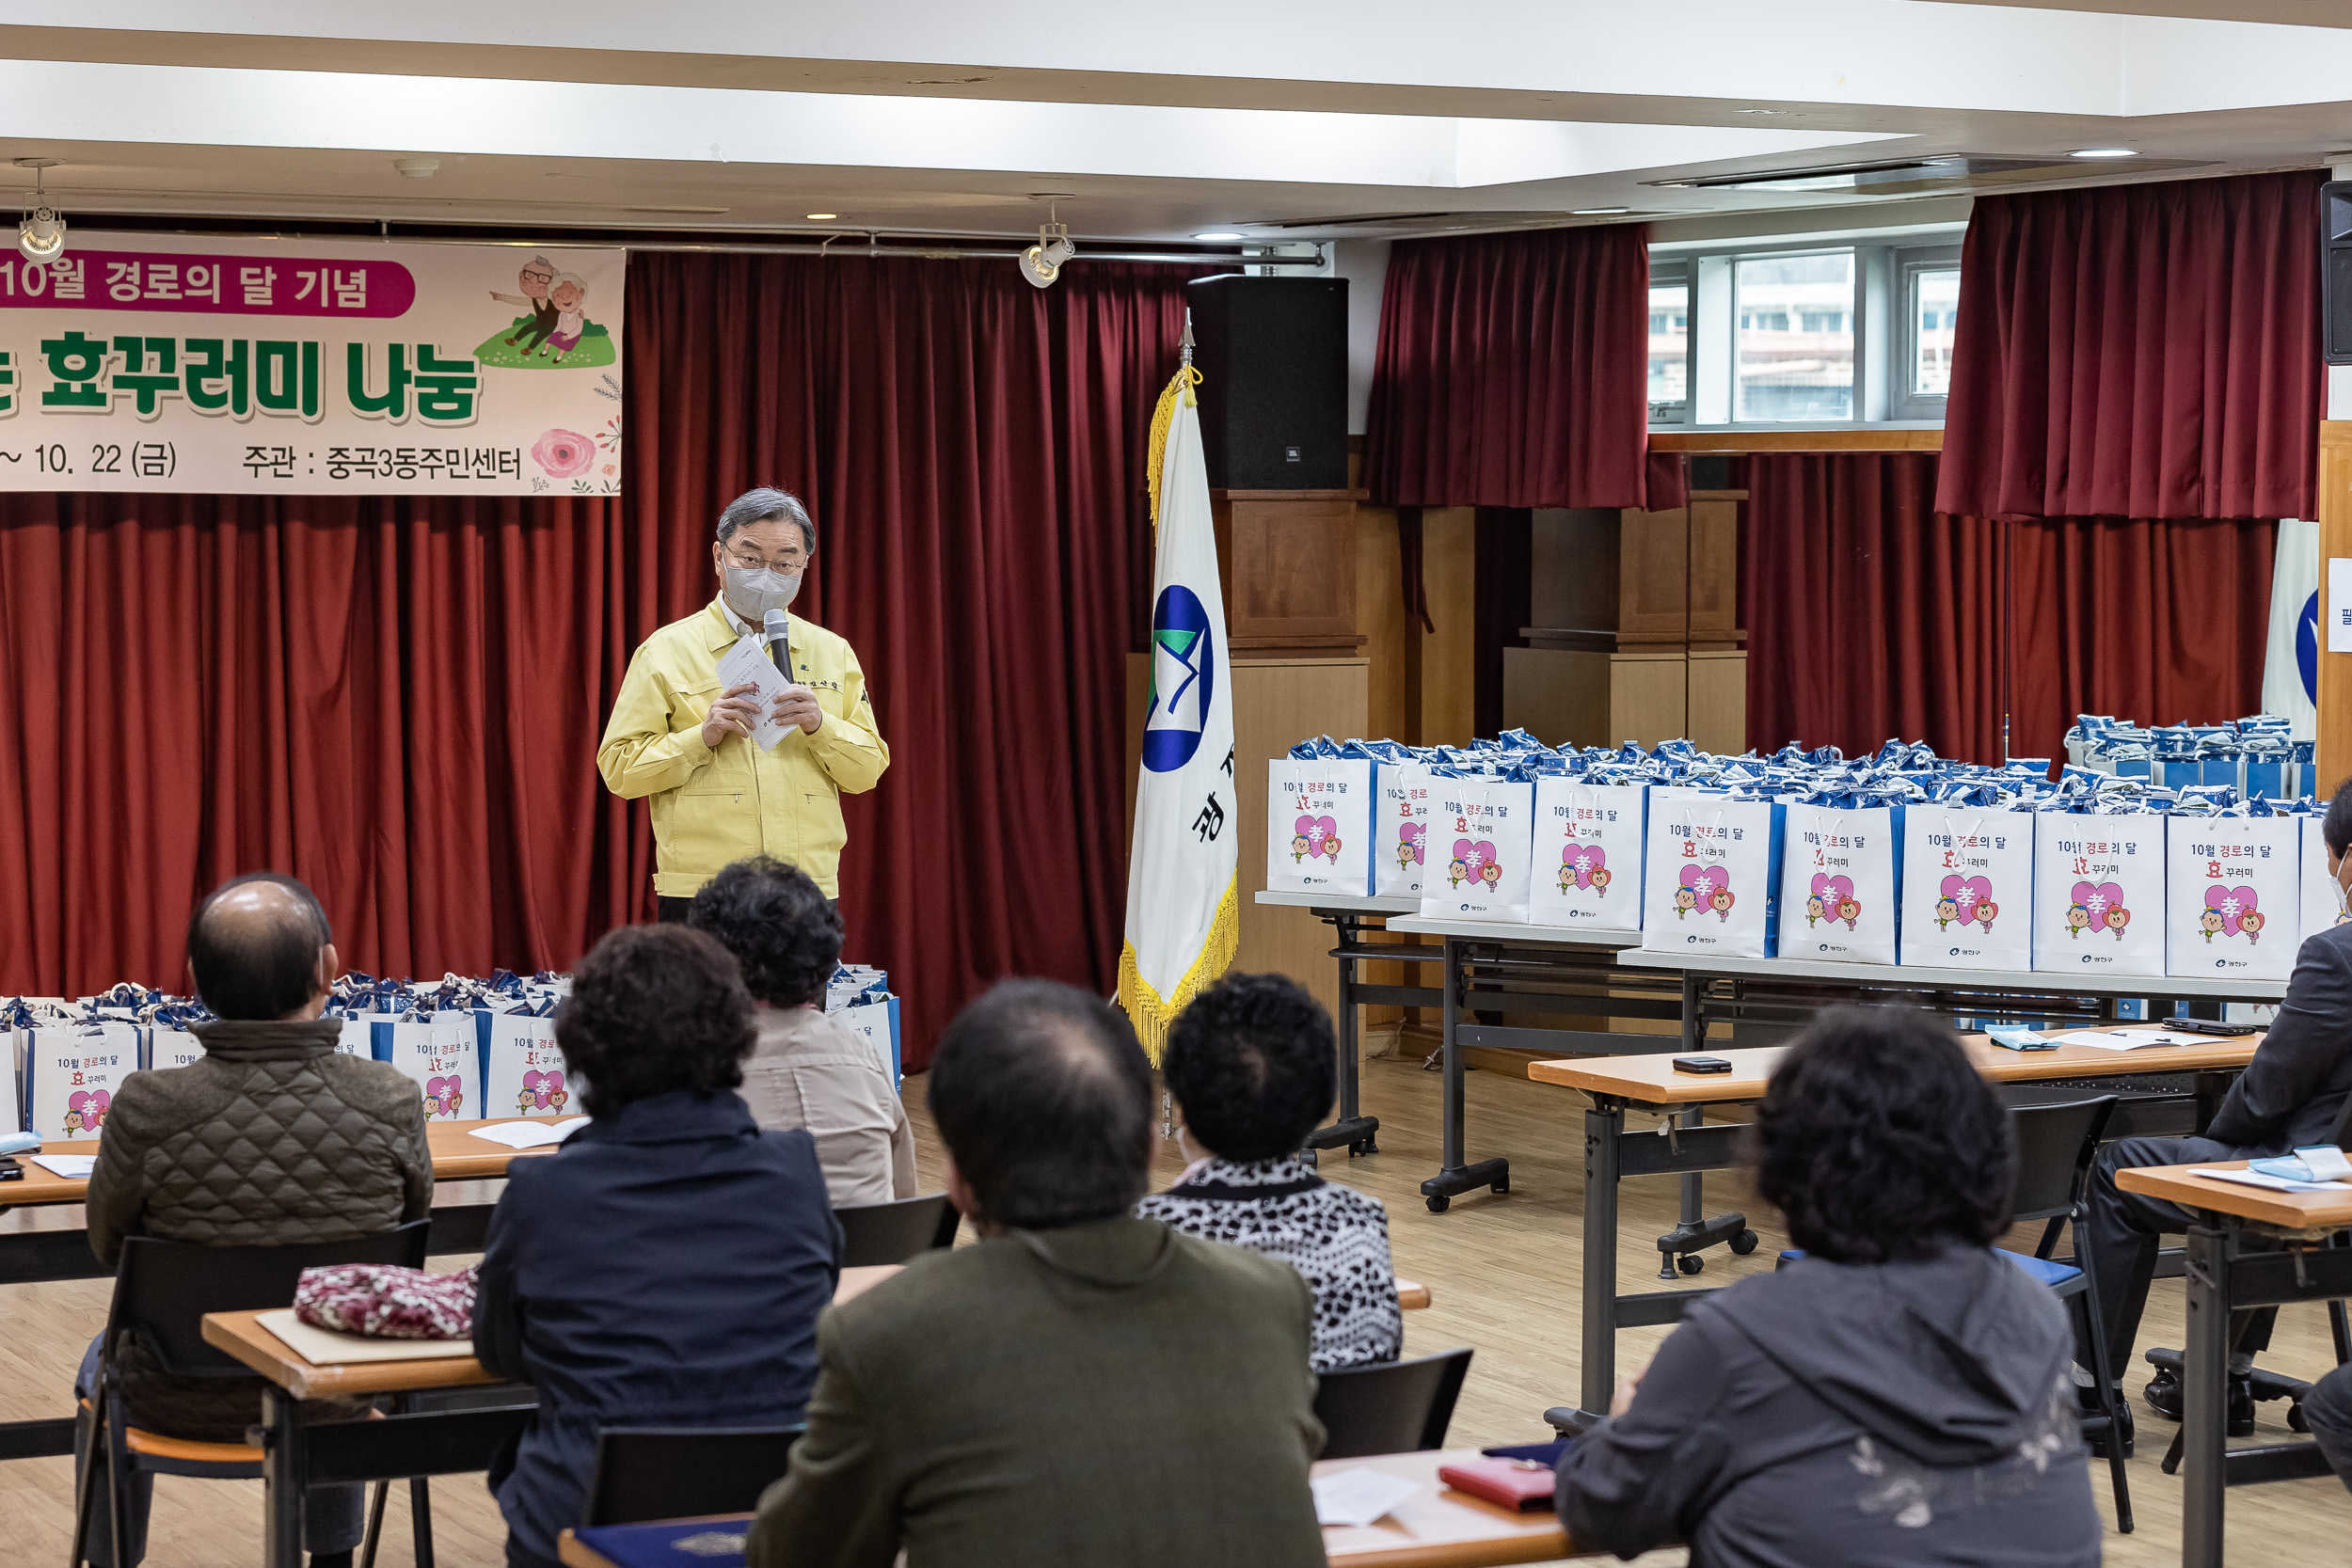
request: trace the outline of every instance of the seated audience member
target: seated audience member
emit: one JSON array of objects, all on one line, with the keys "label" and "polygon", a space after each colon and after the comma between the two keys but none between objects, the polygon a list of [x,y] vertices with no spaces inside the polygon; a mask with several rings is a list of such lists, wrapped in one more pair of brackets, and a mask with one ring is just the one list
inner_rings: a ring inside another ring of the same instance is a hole
[{"label": "seated audience member", "polygon": [[828,983],[838,965],[844,929],[836,908],[803,871],[763,855],[736,862],[719,871],[691,900],[686,924],[713,936],[736,957],[756,1006],[757,1046],[745,1066],[741,1096],[762,1129],[806,1129],[814,1137],[832,1202],[837,1208],[874,1205],[917,1196],[913,1133],[898,1088],[872,1045],[821,1009]]},{"label": "seated audience member", "polygon": [[1156,1145],[1151,1069],[1123,1017],[1102,1001],[1055,982],[1006,982],[965,1008],[945,1033],[930,1074],[930,1103],[951,1162],[946,1187],[983,1239],[953,1251],[932,1252],[824,1317],[818,1333],[822,1367],[788,1473],[764,1496],[746,1547],[750,1568],[887,1568],[903,1548],[913,1568],[952,1563],[1051,1568],[1320,1568],[1326,1560],[1307,1479],[1321,1439],[1308,1359],[1313,1300],[1295,1270],[1136,1216]]},{"label": "seated audience member", "polygon": [[713,939],[680,926],[622,927],[607,934],[581,962],[556,1022],[557,1041],[581,1079],[589,1121],[551,1156],[516,1161],[490,1222],[473,1323],[474,1351],[491,1372],[535,1387],[539,1404],[531,1425],[492,1467],[489,1482],[509,1525],[507,1561],[514,1568],[554,1568],[559,1531],[580,1523],[598,1429],[605,1426],[783,1426],[799,1422],[817,1370],[815,1323],[834,1291],[842,1234],[831,1212],[814,1145],[806,1132],[761,1132],[735,1090],[755,1037],[752,1005],[733,959]]},{"label": "seated audience member", "polygon": [[2313,1385],[2301,1402],[2309,1429],[2337,1477],[2352,1489],[2352,1364],[2343,1365],[2327,1373]]},{"label": "seated audience member", "polygon": [[1330,1109],[1335,1096],[1336,1049],[1329,1014],[1295,982],[1279,974],[1231,974],[1200,993],[1176,1019],[1163,1058],[1163,1082],[1182,1116],[1177,1136],[1191,1164],[1171,1189],[1143,1199],[1136,1212],[1204,1239],[1246,1247],[1291,1264],[1307,1279],[1316,1302],[1312,1364],[1317,1371],[1397,1358],[1403,1332],[1383,1206],[1376,1198],[1324,1180],[1301,1154],[1304,1140]]},{"label": "seated audience member", "polygon": [[[116,1265],[129,1234],[228,1247],[335,1242],[375,1234],[427,1214],[434,1182],[419,1085],[389,1065],[336,1053],[341,1024],[321,1016],[340,965],[326,916],[310,889],[291,878],[261,873],[229,880],[198,905],[185,939],[192,987],[218,1021],[193,1026],[205,1055],[188,1066],[133,1073],[123,1083],[104,1124],[87,1201],[88,1241],[101,1262]],[[195,1441],[239,1442],[261,1418],[258,1383],[169,1377],[133,1338],[114,1348],[134,1425]],[[318,1568],[347,1564],[362,1535],[361,1487],[312,1487],[305,1503],[304,1540]],[[91,1489],[91,1562],[128,1568],[143,1558],[152,1476],[133,1477],[127,1552],[116,1558],[103,1487]],[[77,1379],[77,1394],[88,1400],[96,1386],[99,1345],[93,1342]]]},{"label": "seated audience member", "polygon": [[2103,1535],[2084,1463],[2065,1310],[2050,1291],[1990,1247],[2007,1227],[2017,1160],[2011,1121],[1948,1031],[1917,1012],[1841,1007],[1820,1015],[1773,1071],[1755,1120],[1756,1185],[1806,1255],[1778,1273],[1752,1275],[1692,1303],[1645,1373],[1621,1381],[1609,1418],[1565,1452],[1558,1468],[1558,1513],[1576,1543],[1627,1556],[1681,1540],[1710,1568],[1843,1568],[1904,1562],[1948,1568],[2087,1568],[2100,1561]]},{"label": "seated audience member", "polygon": [[[2352,924],[2339,924],[2303,940],[2276,1019],[2201,1136],[2120,1138],[2101,1149],[2090,1180],[2078,1249],[2093,1272],[2112,1374],[2120,1386],[2129,1368],[2162,1236],[2185,1234],[2189,1216],[2177,1205],[2119,1188],[2114,1173],[2127,1168],[2210,1163],[2283,1154],[2297,1147],[2333,1143],[2341,1136],[2352,1088]],[[2254,1354],[2268,1345],[2276,1307],[2259,1310],[2233,1357],[2226,1414],[2230,1435],[2249,1435],[2254,1427],[2249,1373]],[[2328,870],[2340,895],[2352,872],[2352,779],[2337,789],[2321,825]],[[2181,1417],[2179,1383],[2164,1376],[2147,1386],[2150,1409],[2176,1420]],[[2078,1331],[2077,1361],[2089,1365],[2090,1349]]]}]

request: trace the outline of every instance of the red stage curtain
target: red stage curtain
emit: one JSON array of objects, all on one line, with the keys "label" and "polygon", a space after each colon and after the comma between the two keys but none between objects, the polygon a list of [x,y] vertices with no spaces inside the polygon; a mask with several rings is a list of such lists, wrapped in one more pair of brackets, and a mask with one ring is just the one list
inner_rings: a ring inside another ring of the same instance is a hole
[{"label": "red stage curtain", "polygon": [[2064,731],[2080,713],[2114,715],[2143,724],[2224,721],[2260,710],[2276,532],[2274,521],[2247,522],[2084,518],[2016,523],[2013,530],[2012,750],[2022,755],[2061,755]]},{"label": "red stage curtain", "polygon": [[1837,745],[1850,755],[1869,752],[1887,737],[1926,738],[1943,755],[1979,763],[2001,761],[2002,527],[1934,513],[1936,461],[1931,454],[1757,455],[1747,460],[1748,499],[1740,558],[1748,641],[1748,736],[1754,747]]},{"label": "red stage curtain", "polygon": [[851,639],[866,666],[895,765],[877,793],[852,802],[843,884],[850,956],[887,966],[904,996],[908,1065],[923,1066],[939,1024],[994,976],[1040,973],[1110,990],[1124,917],[1124,669],[1149,561],[1142,461],[1151,406],[1174,364],[1188,271],[1093,262],[1036,292],[1003,263],[638,255],[630,263],[627,496],[609,499],[316,499],[12,495],[0,498],[0,991],[77,995],[121,978],[178,988],[185,914],[202,889],[241,869],[289,869],[319,888],[349,964],[395,975],[567,965],[609,926],[651,914],[646,815],[606,795],[592,764],[607,708],[637,641],[707,599],[710,527],[725,499],[760,482],[803,492],[820,524],[818,560],[800,609]]},{"label": "red stage curtain", "polygon": [[2315,515],[2315,427],[2322,408],[2317,261],[2319,170],[1978,198],[1966,237],[1938,509],[1956,515],[2035,517],[2117,516],[2189,519]]},{"label": "red stage curtain", "polygon": [[1642,224],[1400,242],[1393,246],[1386,277],[1365,442],[1364,483],[1381,504],[1506,507],[1641,506],[1645,504],[1648,239]]}]

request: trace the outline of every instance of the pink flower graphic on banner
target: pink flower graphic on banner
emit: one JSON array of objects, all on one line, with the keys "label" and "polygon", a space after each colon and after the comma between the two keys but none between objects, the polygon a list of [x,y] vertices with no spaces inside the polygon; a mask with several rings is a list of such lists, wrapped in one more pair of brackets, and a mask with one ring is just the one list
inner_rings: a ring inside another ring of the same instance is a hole
[{"label": "pink flower graphic on banner", "polygon": [[2251,931],[2247,931],[2249,940],[2261,928],[2262,917],[2256,912],[2259,901],[2256,890],[2249,886],[2215,885],[2207,888],[2204,898],[2205,910],[2203,918],[2209,942],[2213,931],[2217,930],[2226,937],[2240,934],[2249,917],[2253,923]]},{"label": "pink flower graphic on banner", "polygon": [[1425,863],[1425,852],[1426,824],[1406,821],[1401,825],[1397,851],[1400,866]]},{"label": "pink flower graphic on banner", "polygon": [[552,479],[567,479],[585,473],[596,460],[596,445],[589,436],[559,428],[551,428],[544,433],[532,447],[532,460]]}]

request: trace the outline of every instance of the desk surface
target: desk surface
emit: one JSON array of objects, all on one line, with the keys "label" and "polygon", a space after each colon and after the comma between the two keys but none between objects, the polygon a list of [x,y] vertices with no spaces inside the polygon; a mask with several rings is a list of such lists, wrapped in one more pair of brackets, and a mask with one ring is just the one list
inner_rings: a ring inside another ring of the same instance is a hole
[{"label": "desk surface", "polygon": [[[2286,1229],[2329,1229],[2352,1227],[2352,1191],[2282,1192],[2190,1175],[2186,1166],[2129,1168],[2115,1173],[2119,1188],[2164,1198],[2186,1208],[2227,1214]],[[2244,1161],[2215,1161],[2200,1163],[2226,1168],[2245,1168]]]},{"label": "desk surface", "polygon": [[[1705,1051],[1734,1063],[1730,1073],[1694,1074],[1677,1071],[1668,1053],[1540,1061],[1530,1064],[1527,1074],[1533,1079],[1655,1105],[1740,1102],[1759,1099],[1782,1053],[1781,1047]],[[1992,1046],[1983,1035],[1962,1036],[1962,1043],[1984,1076],[1995,1082],[2024,1082],[2185,1071],[2243,1069],[2263,1036],[2216,1037],[2193,1045],[2115,1052],[2066,1044],[2053,1051],[2014,1052]],[[2148,1024],[2122,1024],[2116,1029],[2147,1028]]]},{"label": "desk surface", "polygon": [[[328,1365],[310,1361],[258,1323],[258,1309],[205,1314],[200,1326],[205,1342],[222,1351],[297,1398],[356,1397],[424,1388],[458,1387],[501,1382],[482,1366],[468,1347],[446,1357]],[[892,1264],[842,1269],[834,1300],[838,1305],[898,1273],[902,1265]]]},{"label": "desk surface", "polygon": [[[1474,1449],[1455,1449],[1319,1462],[1312,1468],[1317,1476],[1358,1468],[1370,1468],[1419,1482],[1422,1488],[1376,1524],[1364,1527],[1328,1527],[1322,1530],[1327,1560],[1341,1568],[1473,1568],[1552,1560],[1574,1554],[1556,1515],[1549,1512],[1517,1513],[1442,1486],[1436,1477],[1439,1466],[1479,1457]],[[614,1568],[610,1560],[583,1545],[567,1529],[559,1540],[559,1556],[571,1568]],[[708,1521],[716,1530],[742,1527],[750,1514],[717,1516]]]},{"label": "desk surface", "polygon": [[[509,1117],[428,1122],[427,1134],[437,1181],[503,1178],[513,1159],[544,1156],[553,1152],[556,1145],[518,1151],[470,1134],[474,1129],[527,1118]],[[26,1206],[77,1203],[86,1200],[87,1180],[62,1178],[32,1163],[30,1155],[19,1155],[25,1176],[0,1188],[0,1206]],[[100,1139],[45,1140],[40,1153],[95,1155],[100,1149]]]},{"label": "desk surface", "polygon": [[1415,895],[1353,895],[1332,893],[1308,893],[1261,890],[1254,895],[1259,905],[1298,907],[1315,910],[1331,910],[1354,913],[1389,914],[1412,914],[1420,909],[1421,900]]}]

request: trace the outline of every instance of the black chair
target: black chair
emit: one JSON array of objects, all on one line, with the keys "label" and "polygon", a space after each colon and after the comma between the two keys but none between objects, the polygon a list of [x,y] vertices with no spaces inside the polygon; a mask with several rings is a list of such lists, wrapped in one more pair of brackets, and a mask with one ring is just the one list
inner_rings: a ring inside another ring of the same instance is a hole
[{"label": "black chair", "polygon": [[[112,1536],[118,1554],[127,1542],[131,1481],[135,1472],[240,1480],[261,1478],[261,1450],[244,1443],[199,1442],[147,1433],[131,1426],[121,1389],[116,1350],[125,1336],[135,1338],[156,1366],[175,1377],[262,1383],[249,1368],[202,1340],[201,1318],[208,1313],[285,1307],[293,1301],[304,1269],[363,1262],[421,1267],[431,1221],[421,1219],[374,1235],[337,1243],[276,1246],[216,1247],[135,1236],[124,1240],[99,1362],[97,1389],[77,1434],[78,1482],[72,1566],[86,1563],[92,1485],[103,1465]],[[429,1511],[420,1499],[415,1513],[418,1560],[431,1560]],[[412,1499],[425,1481],[412,1480]],[[366,1549],[373,1557],[373,1525]],[[381,1518],[381,1492],[374,1517]]]},{"label": "black chair", "polygon": [[834,1209],[845,1236],[844,1268],[905,1263],[927,1250],[952,1247],[961,1217],[944,1192],[883,1204]]},{"label": "black chair", "polygon": [[1441,1449],[1473,1353],[1469,1347],[1424,1357],[1340,1369],[1320,1374],[1313,1410],[1327,1433],[1320,1459],[1338,1459]]},{"label": "black chair", "polygon": [[2079,1101],[2011,1108],[2018,1156],[2013,1218],[2018,1222],[2047,1221],[2043,1234],[2033,1256],[2003,1251],[2003,1255],[2085,1315],[2097,1410],[2081,1415],[2081,1434],[2105,1446],[2121,1533],[2134,1529],[2124,1462],[2120,1394],[2110,1372],[2094,1280],[2082,1261],[2078,1242],[2075,1265],[2056,1262],[2049,1257],[2064,1225],[2081,1219],[2090,1167],[2119,1099],[2111,1094]]},{"label": "black chair", "polygon": [[583,1524],[590,1527],[753,1512],[766,1488],[786,1474],[791,1449],[805,1428],[797,1425],[776,1428],[607,1428],[600,1430]]}]

